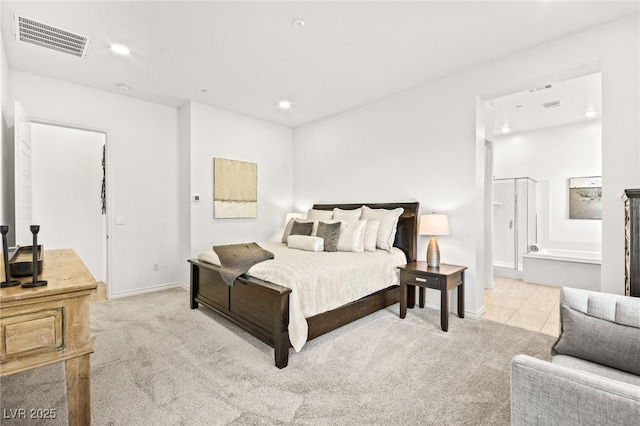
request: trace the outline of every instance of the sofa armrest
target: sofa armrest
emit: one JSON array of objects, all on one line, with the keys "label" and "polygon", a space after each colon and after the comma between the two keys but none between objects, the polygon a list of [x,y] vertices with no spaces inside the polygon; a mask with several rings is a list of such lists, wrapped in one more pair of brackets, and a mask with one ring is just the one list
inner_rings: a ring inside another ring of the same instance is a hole
[{"label": "sofa armrest", "polygon": [[640,414],[640,387],[604,378],[599,376],[560,366],[525,355],[517,355],[511,361],[511,425],[605,425],[609,424],[622,425],[636,425]]}]

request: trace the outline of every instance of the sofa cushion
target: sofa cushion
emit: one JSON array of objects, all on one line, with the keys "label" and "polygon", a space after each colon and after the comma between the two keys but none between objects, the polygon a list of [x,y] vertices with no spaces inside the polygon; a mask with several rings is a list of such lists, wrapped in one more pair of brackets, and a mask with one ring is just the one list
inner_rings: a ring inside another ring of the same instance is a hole
[{"label": "sofa cushion", "polygon": [[563,355],[556,355],[552,357],[552,363],[561,366],[593,374],[610,379],[626,383],[640,387],[640,376],[589,361],[571,356]]},{"label": "sofa cushion", "polygon": [[619,324],[640,328],[640,299],[632,297],[626,297],[618,295],[565,287],[561,291],[561,302],[576,310],[587,314],[591,316],[615,322]]},{"label": "sofa cushion", "polygon": [[561,334],[551,350],[552,355],[564,354],[601,364],[640,376],[640,329],[591,316],[576,310],[563,303],[560,306]]}]

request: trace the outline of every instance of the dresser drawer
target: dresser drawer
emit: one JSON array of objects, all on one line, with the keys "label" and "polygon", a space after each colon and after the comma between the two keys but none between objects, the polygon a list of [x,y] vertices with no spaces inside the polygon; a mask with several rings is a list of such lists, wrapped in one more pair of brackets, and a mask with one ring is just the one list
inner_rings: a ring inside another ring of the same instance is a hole
[{"label": "dresser drawer", "polygon": [[409,271],[405,271],[405,283],[408,285],[416,285],[429,288],[439,289],[439,284],[440,277],[425,276],[418,273],[411,272]]},{"label": "dresser drawer", "polygon": [[0,319],[0,363],[48,352],[57,351],[63,348],[64,344],[63,334],[64,310],[61,306],[59,309],[52,309],[7,317]]}]

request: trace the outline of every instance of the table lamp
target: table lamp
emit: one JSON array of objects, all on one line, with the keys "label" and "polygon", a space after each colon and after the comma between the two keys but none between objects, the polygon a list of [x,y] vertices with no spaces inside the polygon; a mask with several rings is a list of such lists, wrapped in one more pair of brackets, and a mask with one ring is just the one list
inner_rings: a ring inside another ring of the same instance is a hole
[{"label": "table lamp", "polygon": [[301,219],[305,217],[305,215],[304,213],[294,212],[289,212],[291,213],[286,213],[285,218],[285,225],[289,223],[289,221],[293,218],[297,219]]},{"label": "table lamp", "polygon": [[448,215],[431,213],[433,214],[423,215],[420,217],[420,221],[418,234],[431,236],[431,238],[428,245],[426,258],[428,266],[438,268],[440,264],[440,253],[438,243],[435,236],[448,235],[450,234],[448,220]]}]

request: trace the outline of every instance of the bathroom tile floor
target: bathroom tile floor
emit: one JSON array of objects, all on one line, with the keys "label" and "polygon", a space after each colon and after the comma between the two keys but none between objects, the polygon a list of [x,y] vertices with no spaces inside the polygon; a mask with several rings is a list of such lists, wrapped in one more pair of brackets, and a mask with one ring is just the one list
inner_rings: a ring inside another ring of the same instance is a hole
[{"label": "bathroom tile floor", "polygon": [[482,318],[555,336],[559,335],[559,306],[560,288],[556,287],[527,283],[520,280],[495,276],[493,289],[484,291],[485,312],[483,313]]}]

